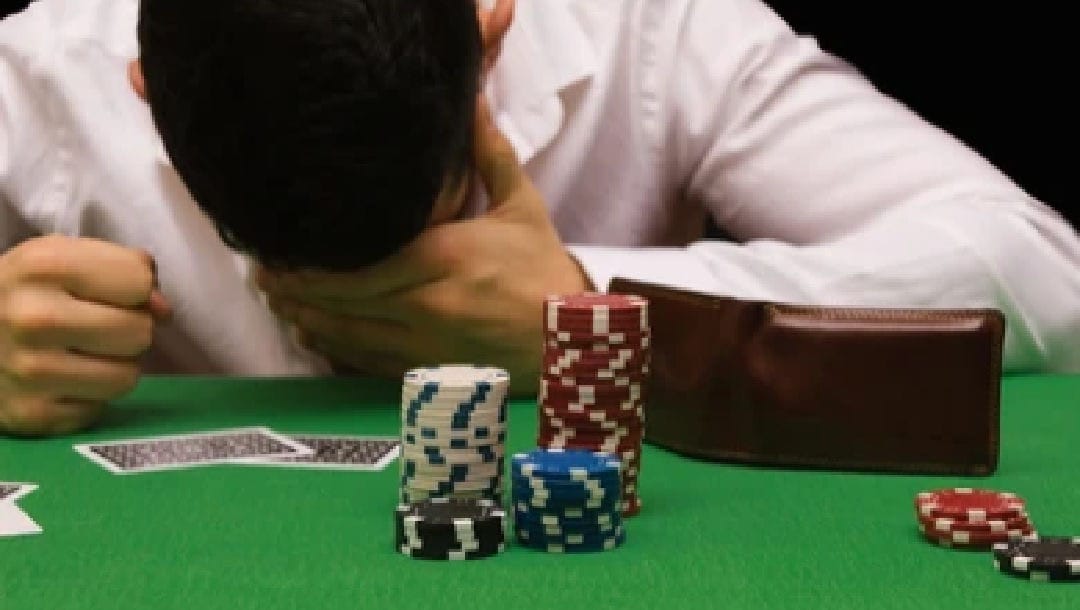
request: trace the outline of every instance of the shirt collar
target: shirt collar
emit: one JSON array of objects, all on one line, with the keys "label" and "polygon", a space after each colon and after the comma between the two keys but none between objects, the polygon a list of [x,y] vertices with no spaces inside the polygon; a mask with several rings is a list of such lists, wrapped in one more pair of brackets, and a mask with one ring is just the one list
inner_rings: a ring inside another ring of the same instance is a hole
[{"label": "shirt collar", "polygon": [[596,52],[568,0],[524,1],[517,3],[515,20],[505,38],[499,59],[493,68],[485,91],[493,105],[497,124],[514,147],[522,164],[526,163],[553,140],[564,120],[564,106],[560,95],[574,85],[589,79],[597,69]]}]

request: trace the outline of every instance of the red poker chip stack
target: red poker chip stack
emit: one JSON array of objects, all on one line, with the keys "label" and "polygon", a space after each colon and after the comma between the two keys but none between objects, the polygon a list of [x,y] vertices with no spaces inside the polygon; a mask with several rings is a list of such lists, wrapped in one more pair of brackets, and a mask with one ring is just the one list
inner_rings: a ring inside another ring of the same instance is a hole
[{"label": "red poker chip stack", "polygon": [[645,422],[643,409],[650,357],[650,334],[647,299],[630,295],[586,293],[581,295],[550,297],[544,303],[545,340],[539,396],[539,429],[537,445],[547,448],[568,448],[607,452],[617,455],[623,463],[621,508],[623,516],[635,516],[641,509],[638,487]]},{"label": "red poker chip stack", "polygon": [[1021,539],[1036,535],[1034,526],[1026,510],[1026,502],[1014,493],[996,490],[965,488],[952,488],[920,492],[915,497],[916,516],[921,533],[930,541],[943,546],[972,549],[988,549],[995,544]]}]

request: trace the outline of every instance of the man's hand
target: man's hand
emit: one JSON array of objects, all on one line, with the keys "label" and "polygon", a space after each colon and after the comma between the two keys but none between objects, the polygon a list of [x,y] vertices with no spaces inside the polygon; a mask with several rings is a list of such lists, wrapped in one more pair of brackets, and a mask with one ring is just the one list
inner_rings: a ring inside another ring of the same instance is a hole
[{"label": "man's hand", "polygon": [[296,324],[308,345],[335,362],[365,373],[396,377],[413,366],[463,362],[502,366],[510,372],[516,393],[536,391],[542,350],[542,302],[549,293],[577,293],[589,288],[585,275],[563,246],[550,221],[544,201],[519,164],[513,149],[494,124],[484,104],[480,103],[476,131],[476,167],[490,197],[491,209],[479,218],[433,226],[397,254],[377,266],[354,273],[301,272],[284,274],[260,273],[260,281],[269,294],[275,312]]},{"label": "man's hand", "polygon": [[105,403],[132,390],[140,374],[137,359],[151,344],[155,320],[169,317],[169,306],[155,287],[155,269],[150,255],[96,240],[49,236],[26,241],[0,257],[0,433],[34,436],[72,432],[92,424],[101,414]]}]

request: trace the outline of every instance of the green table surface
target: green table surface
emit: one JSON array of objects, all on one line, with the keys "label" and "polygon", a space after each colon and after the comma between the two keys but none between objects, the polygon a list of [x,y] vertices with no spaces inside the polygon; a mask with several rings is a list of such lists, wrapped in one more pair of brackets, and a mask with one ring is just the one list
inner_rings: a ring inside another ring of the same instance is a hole
[{"label": "green table surface", "polygon": [[[392,550],[392,510],[396,503],[397,463],[377,473],[333,472],[242,466],[216,466],[124,476],[113,475],[72,451],[72,443],[263,424],[279,431],[395,435],[398,431],[398,387],[368,380],[234,380],[160,377],[147,379],[95,430],[73,437],[43,440],[0,440],[0,480],[37,482],[41,489],[19,502],[46,530],[42,535],[0,539],[0,609],[418,608],[618,609],[801,608],[1080,608],[1080,585],[1029,582],[1001,575],[992,567],[990,553],[943,549],[922,541],[916,530],[911,499],[918,490],[955,485],[993,486],[1022,494],[1041,533],[1080,533],[1080,377],[1030,377],[1006,378],[1003,390],[1003,459],[997,475],[978,479],[788,470],[703,462],[646,446],[640,484],[645,510],[627,523],[628,542],[615,552],[581,555],[553,555],[511,545],[505,554],[484,561],[434,562],[408,559]],[[511,404],[508,452],[532,448],[536,425],[535,401]]]}]

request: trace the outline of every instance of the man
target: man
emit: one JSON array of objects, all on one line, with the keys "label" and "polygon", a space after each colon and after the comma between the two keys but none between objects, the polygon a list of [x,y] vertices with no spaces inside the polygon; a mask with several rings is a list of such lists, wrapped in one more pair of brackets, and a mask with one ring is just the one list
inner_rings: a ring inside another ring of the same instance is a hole
[{"label": "man", "polygon": [[[998,306],[1009,318],[1005,363],[1010,370],[1080,370],[1080,239],[1066,223],[965,147],[874,90],[849,68],[795,35],[758,0],[546,0],[482,11],[479,29],[469,0],[266,0],[247,2],[142,0],[51,0],[43,0],[0,26],[0,173],[5,254],[0,261],[0,428],[17,433],[61,433],[91,424],[106,401],[127,392],[142,370],[272,375],[322,373],[327,365],[390,376],[413,364],[467,360],[509,367],[521,391],[531,390],[538,366],[540,300],[545,294],[604,287],[616,275],[742,297],[824,304],[923,307]],[[292,344],[287,326],[269,313],[254,274],[279,313],[322,358]],[[741,243],[701,241],[701,230],[708,214]],[[472,102],[480,89],[485,100],[474,118]]]}]

